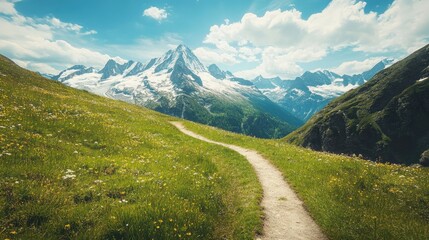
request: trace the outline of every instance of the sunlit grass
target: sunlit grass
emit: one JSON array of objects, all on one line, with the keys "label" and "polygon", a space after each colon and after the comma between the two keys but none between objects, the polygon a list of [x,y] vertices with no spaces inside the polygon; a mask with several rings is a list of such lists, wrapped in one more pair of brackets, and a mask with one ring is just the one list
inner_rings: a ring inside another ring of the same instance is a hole
[{"label": "sunlit grass", "polygon": [[169,117],[128,104],[99,97],[69,88],[13,66],[1,59],[0,64],[0,151],[0,239],[221,239],[252,239],[257,232],[261,231],[261,210],[259,206],[261,190],[253,170],[244,158],[232,151],[196,140],[184,135],[168,123]]},{"label": "sunlit grass", "polygon": [[281,140],[265,140],[253,138],[191,123],[185,123],[188,128],[211,139],[254,149],[260,152],[284,173],[285,177],[303,200],[310,213],[328,236],[332,239],[429,239],[429,170],[425,168],[408,167],[399,165],[381,164],[349,157],[312,151],[285,143]]},{"label": "sunlit grass", "polygon": [[[11,65],[2,59],[0,67],[0,239],[181,239],[252,239],[257,231],[261,231],[261,210],[258,205],[261,197],[261,190],[253,170],[243,157],[232,151],[196,140],[182,134],[167,122],[172,118],[128,104],[102,98],[49,81]],[[427,169],[380,164],[343,156],[316,152],[291,145],[279,140],[263,140],[230,133],[186,122],[188,128],[212,139],[258,150],[283,172],[317,222],[331,239],[429,239],[429,173]]]}]

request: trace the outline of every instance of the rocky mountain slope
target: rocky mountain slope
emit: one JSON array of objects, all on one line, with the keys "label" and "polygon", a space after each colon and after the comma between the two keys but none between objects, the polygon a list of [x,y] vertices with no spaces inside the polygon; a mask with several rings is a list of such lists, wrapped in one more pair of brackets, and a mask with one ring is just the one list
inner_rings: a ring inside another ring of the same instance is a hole
[{"label": "rocky mountain slope", "polygon": [[303,127],[286,137],[288,141],[313,149],[337,153],[360,154],[369,159],[387,162],[411,164],[419,162],[420,157],[424,151],[429,149],[429,44],[401,61],[382,71],[362,86],[347,93],[332,102],[308,121]]},{"label": "rocky mountain slope", "polygon": [[159,58],[152,59],[147,64],[131,61],[119,63],[111,59],[106,64],[102,70],[98,71],[93,68],[78,65],[63,71],[53,78],[72,87],[86,90],[97,94],[147,107],[167,114],[233,131],[263,138],[280,137],[284,136],[302,123],[300,120],[262,94],[252,82],[235,77],[229,72],[224,72],[215,65],[211,65],[208,69],[202,64],[189,48],[181,44],[175,49],[169,51]]},{"label": "rocky mountain slope", "polygon": [[351,75],[340,75],[328,70],[313,72],[306,72],[301,76],[293,80],[282,80],[279,78],[264,78],[260,76],[253,80],[254,84],[269,98],[273,101],[277,103],[295,116],[305,122],[324,107],[331,101],[348,91],[357,87],[363,84],[370,79],[377,73],[391,64],[393,60],[385,59],[377,64],[369,70],[359,74]]}]

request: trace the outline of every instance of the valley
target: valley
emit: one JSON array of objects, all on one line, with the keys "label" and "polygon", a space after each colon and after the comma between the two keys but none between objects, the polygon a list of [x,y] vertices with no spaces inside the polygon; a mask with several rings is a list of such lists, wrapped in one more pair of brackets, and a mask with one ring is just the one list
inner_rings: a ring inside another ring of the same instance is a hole
[{"label": "valley", "polygon": [[0,0],[0,240],[176,240],[428,240],[429,236],[429,29],[429,0],[328,0],[324,1],[272,0],[211,1],[203,0],[180,1],[168,0],[145,1],[43,0]]}]

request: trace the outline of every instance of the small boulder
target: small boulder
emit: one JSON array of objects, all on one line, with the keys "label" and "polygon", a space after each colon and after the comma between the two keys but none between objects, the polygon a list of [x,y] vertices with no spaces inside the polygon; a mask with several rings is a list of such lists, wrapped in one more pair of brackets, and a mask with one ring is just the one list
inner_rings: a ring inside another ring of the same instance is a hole
[{"label": "small boulder", "polygon": [[429,149],[425,151],[421,154],[420,163],[421,165],[425,166],[429,166]]}]

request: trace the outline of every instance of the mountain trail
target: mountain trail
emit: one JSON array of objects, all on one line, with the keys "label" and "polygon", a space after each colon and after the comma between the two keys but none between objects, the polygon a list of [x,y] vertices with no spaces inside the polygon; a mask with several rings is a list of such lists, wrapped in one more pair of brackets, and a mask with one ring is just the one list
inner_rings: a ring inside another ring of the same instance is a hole
[{"label": "mountain trail", "polygon": [[186,129],[181,122],[170,122],[183,133],[197,139],[210,143],[226,147],[235,151],[244,156],[248,160],[255,170],[263,189],[263,197],[261,205],[263,207],[265,216],[264,221],[264,235],[260,236],[256,236],[256,239],[273,240],[287,239],[288,240],[300,239],[305,240],[323,240],[327,239],[318,226],[310,216],[303,206],[303,202],[298,197],[284,179],[280,171],[276,168],[266,159],[261,156],[258,152],[234,145],[213,141]]}]

